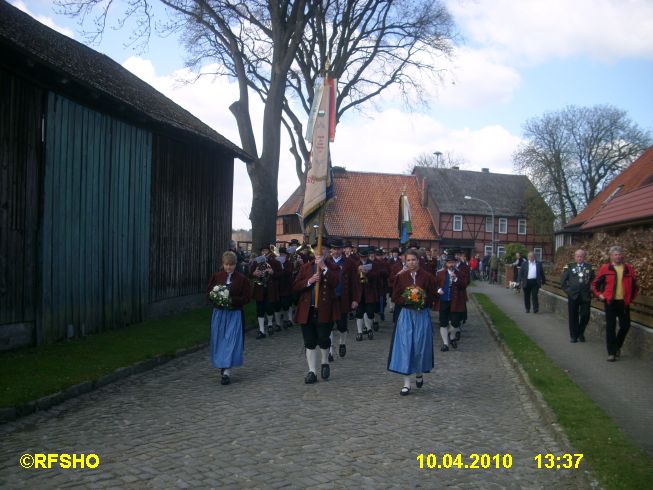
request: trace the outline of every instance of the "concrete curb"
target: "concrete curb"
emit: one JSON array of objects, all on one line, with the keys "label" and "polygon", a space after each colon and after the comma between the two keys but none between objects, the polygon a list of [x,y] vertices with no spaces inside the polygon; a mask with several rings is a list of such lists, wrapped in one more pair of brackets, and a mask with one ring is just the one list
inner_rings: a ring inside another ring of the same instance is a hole
[{"label": "concrete curb", "polygon": [[[491,334],[510,364],[518,375],[526,389],[528,395],[556,441],[562,448],[573,448],[565,432],[559,424],[557,417],[553,411],[548,405],[539,391],[531,382],[527,373],[519,362],[515,357],[510,349],[501,338],[496,328],[491,319],[472,294],[469,298],[483,319]],[[600,488],[598,481],[589,469],[582,473],[575,473],[578,477],[579,488]]]},{"label": "concrete curb", "polygon": [[65,401],[100,388],[106,385],[133,375],[141,373],[162,365],[174,359],[197,351],[207,346],[208,341],[186,348],[177,349],[174,354],[162,354],[150,359],[145,360],[126,367],[121,367],[94,380],[88,380],[35,400],[23,403],[13,407],[0,408],[0,424],[11,421],[36,412],[46,410]]}]

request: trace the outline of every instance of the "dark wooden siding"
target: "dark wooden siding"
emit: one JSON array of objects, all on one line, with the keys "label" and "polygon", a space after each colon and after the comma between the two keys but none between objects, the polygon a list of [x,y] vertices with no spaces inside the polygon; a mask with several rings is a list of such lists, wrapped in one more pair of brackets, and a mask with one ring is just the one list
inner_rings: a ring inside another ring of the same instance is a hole
[{"label": "dark wooden siding", "polygon": [[216,154],[214,147],[201,144],[188,144],[155,135],[153,143],[150,262],[150,302],[205,292],[210,274],[220,266],[222,252],[227,249],[231,234],[231,217],[233,186],[233,158]]},{"label": "dark wooden siding", "polygon": [[142,321],[147,297],[149,238],[149,216],[151,161],[151,134],[75,103],[58,95],[50,94],[48,98],[48,112],[45,160],[42,247],[43,272],[42,311],[43,333],[47,342],[64,338],[67,325],[85,326],[86,333]]},{"label": "dark wooden siding", "polygon": [[42,105],[43,91],[0,69],[0,324],[34,322],[36,314],[38,204],[38,190]]}]

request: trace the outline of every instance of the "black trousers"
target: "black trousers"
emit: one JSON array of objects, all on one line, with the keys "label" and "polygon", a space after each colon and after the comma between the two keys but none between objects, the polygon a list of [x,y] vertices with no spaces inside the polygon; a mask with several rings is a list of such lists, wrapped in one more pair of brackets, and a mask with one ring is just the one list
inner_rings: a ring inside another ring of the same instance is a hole
[{"label": "black trousers", "polygon": [[315,349],[318,345],[322,349],[328,349],[331,345],[330,335],[332,327],[332,323],[319,323],[317,317],[317,311],[312,306],[309,311],[309,316],[308,323],[301,325],[301,328],[305,347],[308,349]]},{"label": "black trousers", "polygon": [[368,318],[372,319],[374,318],[375,310],[377,309],[378,303],[366,303],[364,300],[360,303],[359,303],[356,309],[355,317],[358,319],[362,319],[364,314],[366,314]]},{"label": "black trousers", "polygon": [[341,313],[340,319],[335,322],[336,324],[337,330],[340,332],[347,332],[348,330],[348,312],[343,312],[345,313]]},{"label": "black trousers", "polygon": [[276,302],[272,303],[266,300],[262,301],[257,301],[256,304],[257,317],[262,318],[266,315],[272,315],[276,311],[278,311],[278,303]]},{"label": "black trousers", "polygon": [[568,317],[570,338],[576,340],[582,335],[583,335],[590,318],[590,302],[586,301],[579,297],[580,298],[573,299],[568,297]]},{"label": "black trousers", "polygon": [[524,293],[524,303],[526,311],[530,311],[531,307],[531,298],[532,300],[533,312],[538,312],[539,308],[539,304],[538,297],[539,287],[537,279],[528,279],[523,289]]},{"label": "black trousers", "polygon": [[455,328],[459,328],[461,324],[463,313],[461,312],[451,312],[451,302],[449,301],[440,300],[439,313],[439,327],[448,327],[449,323]]},{"label": "black trousers", "polygon": [[[624,300],[613,300],[609,303],[606,303],[605,307],[606,325],[606,338],[607,350],[609,355],[615,355],[618,350],[622,347],[629,329],[630,325],[629,307],[625,306]],[[619,330],[616,334],[616,321],[618,317],[619,323]]]}]

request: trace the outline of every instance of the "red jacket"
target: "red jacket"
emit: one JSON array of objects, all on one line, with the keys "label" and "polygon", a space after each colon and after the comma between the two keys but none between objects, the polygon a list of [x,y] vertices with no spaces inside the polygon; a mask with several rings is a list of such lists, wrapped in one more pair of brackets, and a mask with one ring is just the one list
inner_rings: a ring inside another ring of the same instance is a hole
[{"label": "red jacket", "polygon": [[[331,261],[331,263],[325,261],[327,268],[327,272],[321,273],[320,278],[318,312],[318,323],[330,323],[340,319],[340,304],[336,297],[335,291],[339,281],[340,272],[338,267]],[[302,266],[293,285],[293,291],[300,294],[295,315],[295,322],[303,325],[308,323],[314,285],[308,286],[308,280],[314,273],[315,264],[313,260]]]},{"label": "red jacket", "polygon": [[[612,263],[608,263],[602,265],[599,269],[592,284],[592,292],[598,298],[602,293],[606,302],[609,303],[612,301],[616,287],[616,271]],[[622,282],[624,297],[624,304],[627,306],[635,299],[638,289],[636,278],[636,274],[632,265],[624,263],[624,270]]]},{"label": "red jacket", "polygon": [[[234,308],[242,308],[251,300],[251,290],[250,283],[247,277],[236,271],[234,271],[231,278],[231,284],[230,293],[232,304]],[[213,274],[210,279],[207,290],[207,294],[217,285],[225,285],[228,274],[224,271],[220,271]]]},{"label": "red jacket", "polygon": [[[456,270],[455,273],[457,279],[451,286],[452,295],[451,300],[451,312],[465,312],[466,293],[466,289],[469,282],[469,275],[464,271]],[[446,274],[448,274],[448,269],[440,269],[436,275],[436,293],[439,288],[444,288],[446,281]],[[433,309],[437,311],[440,305],[440,297],[436,294],[436,301],[434,302]]]}]

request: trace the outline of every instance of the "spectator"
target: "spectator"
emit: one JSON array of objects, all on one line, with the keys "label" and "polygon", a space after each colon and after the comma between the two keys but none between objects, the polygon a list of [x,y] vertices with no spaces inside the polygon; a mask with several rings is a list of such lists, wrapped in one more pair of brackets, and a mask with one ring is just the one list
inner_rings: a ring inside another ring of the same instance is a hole
[{"label": "spectator", "polygon": [[[610,250],[610,263],[601,266],[592,284],[592,290],[595,296],[605,302],[606,334],[606,341],[608,353],[607,362],[613,362],[620,357],[620,351],[630,326],[629,306],[636,296],[638,291],[635,271],[632,265],[624,262],[622,257],[623,251],[620,246],[612,246]],[[619,318],[619,330],[616,334],[616,323]]]},{"label": "spectator", "polygon": [[528,262],[524,263],[520,270],[520,284],[524,293],[524,301],[526,313],[530,312],[532,301],[533,313],[538,313],[539,309],[538,293],[541,286],[547,282],[541,262],[536,260],[533,252],[528,252]]}]

